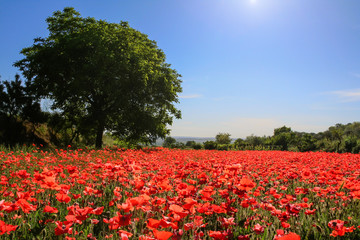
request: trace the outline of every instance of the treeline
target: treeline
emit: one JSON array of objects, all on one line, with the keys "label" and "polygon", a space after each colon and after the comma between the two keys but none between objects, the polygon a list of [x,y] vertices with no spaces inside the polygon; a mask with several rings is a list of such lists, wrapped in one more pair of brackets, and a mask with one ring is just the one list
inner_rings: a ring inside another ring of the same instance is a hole
[{"label": "treeline", "polygon": [[274,132],[272,136],[256,136],[252,135],[242,139],[240,138],[233,141],[232,140],[229,133],[220,133],[216,135],[216,141],[207,141],[203,143],[197,143],[194,141],[189,141],[185,143],[177,142],[174,138],[170,137],[166,138],[163,145],[164,147],[177,148],[190,148],[197,149],[220,150],[271,150],[294,151],[306,152],[309,151],[319,151],[345,153],[360,153],[360,122],[352,122],[354,123],[342,124],[337,124],[334,126],[329,127],[329,129],[323,132],[315,133],[310,133],[293,131],[290,127],[285,126],[274,129]]}]

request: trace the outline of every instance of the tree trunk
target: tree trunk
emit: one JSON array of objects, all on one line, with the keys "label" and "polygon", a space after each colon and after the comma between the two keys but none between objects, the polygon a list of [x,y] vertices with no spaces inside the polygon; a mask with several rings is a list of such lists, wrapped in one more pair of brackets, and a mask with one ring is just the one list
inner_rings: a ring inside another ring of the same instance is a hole
[{"label": "tree trunk", "polygon": [[104,120],[100,120],[99,123],[97,130],[96,136],[96,140],[95,145],[96,149],[101,149],[102,147],[102,142],[103,134],[105,126]]}]

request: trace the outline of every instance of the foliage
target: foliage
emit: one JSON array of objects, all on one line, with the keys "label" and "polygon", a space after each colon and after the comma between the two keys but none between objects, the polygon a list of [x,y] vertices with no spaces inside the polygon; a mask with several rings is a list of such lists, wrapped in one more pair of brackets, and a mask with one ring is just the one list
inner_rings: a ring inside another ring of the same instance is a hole
[{"label": "foliage", "polygon": [[266,143],[266,139],[265,135],[264,137],[254,136],[256,135],[251,135],[246,137],[245,142],[252,147],[253,150],[256,146],[265,145]]},{"label": "foliage", "polygon": [[163,143],[163,147],[170,148],[185,149],[186,147],[186,145],[185,144],[181,142],[177,142],[175,138],[169,136],[167,137],[166,137]]},{"label": "foliage", "polygon": [[231,142],[231,137],[230,139],[231,134],[227,133],[218,133],[215,138],[216,138],[216,143],[219,144],[230,144]]},{"label": "foliage", "polygon": [[341,124],[337,124],[334,126],[329,127],[329,129],[323,132],[316,133],[309,133],[292,131],[292,129],[285,126],[274,129],[274,133],[273,136],[265,136],[261,137],[253,135],[246,137],[246,139],[236,139],[233,145],[234,149],[243,150],[278,150],[299,151],[303,152],[312,151],[339,152],[340,153],[348,152],[353,153],[360,153],[360,122],[355,122],[353,123],[349,123],[345,125]]},{"label": "foliage", "polygon": [[193,149],[198,150],[202,149],[202,147],[203,147],[201,143],[195,143],[192,147]]},{"label": "foliage", "polygon": [[234,146],[236,149],[240,149],[244,147],[246,144],[246,143],[243,139],[239,138],[234,141]]},{"label": "foliage", "polygon": [[180,142],[176,142],[172,147],[173,148],[181,149],[185,149],[186,147],[184,143]]},{"label": "foliage", "polygon": [[198,143],[192,140],[193,141],[188,141],[185,143],[185,147],[195,149],[197,150],[202,149],[202,144],[200,143]]},{"label": "foliage", "polygon": [[275,136],[280,135],[286,133],[290,133],[292,132],[291,128],[285,126],[278,128],[274,129],[274,133],[273,135]]},{"label": "foliage", "polygon": [[230,144],[217,144],[216,149],[219,150],[230,150],[231,146]]},{"label": "foliage", "polygon": [[185,144],[186,147],[192,147],[197,143],[194,141],[187,141]]},{"label": "foliage", "polygon": [[204,149],[209,150],[215,150],[217,147],[217,143],[214,141],[207,141],[203,143],[204,147]]},{"label": "foliage", "polygon": [[31,91],[29,87],[29,82],[25,82],[25,83],[21,80],[20,75],[16,74],[15,76],[15,80],[11,81],[6,81],[0,82],[0,115],[12,118],[30,121],[34,123],[40,123],[46,121],[46,114],[41,111],[40,105],[40,101]]},{"label": "foliage", "polygon": [[163,143],[163,147],[172,148],[176,143],[176,139],[172,137],[169,136],[165,138]]},{"label": "foliage", "polygon": [[315,140],[311,134],[305,133],[300,138],[300,140],[298,144],[297,144],[299,151],[304,152],[308,151],[312,151],[316,150]]},{"label": "foliage", "polygon": [[[18,144],[31,143],[44,143],[34,135],[35,129],[35,124],[43,122],[46,120],[46,114],[41,111],[40,106],[40,101],[31,93],[27,82],[24,84],[17,73],[13,81],[4,81],[0,82],[0,144],[6,144],[4,145],[14,146]],[[32,126],[27,128],[30,122]]]},{"label": "foliage", "polygon": [[24,84],[20,78],[20,75],[16,74],[15,76],[15,80],[11,81],[6,81],[0,82],[0,115],[6,116],[10,118],[20,118],[24,120],[29,120],[33,122],[40,122],[44,121],[44,117],[41,111],[40,106],[40,101],[35,96],[31,94],[29,87],[29,82],[26,82],[24,87]]},{"label": "foliage", "polygon": [[149,40],[146,35],[130,27],[126,21],[116,24],[88,17],[84,18],[72,8],[66,8],[62,11],[57,11],[46,20],[50,33],[48,37],[35,39],[35,43],[30,47],[25,48],[20,52],[26,57],[15,64],[28,79],[34,92],[40,96],[52,100],[52,108],[60,113],[80,134],[92,133],[95,138],[96,147],[101,147],[103,134],[105,130],[120,138],[130,141],[151,142],[160,137],[165,137],[169,132],[167,125],[172,124],[173,117],[180,118],[180,111],[175,108],[174,103],[179,101],[177,95],[181,90],[181,85],[180,75],[165,62],[165,54],[157,46],[155,41]]},{"label": "foliage", "polygon": [[274,134],[272,138],[272,144],[280,147],[280,150],[288,150],[289,146],[294,138],[294,135],[291,129],[285,126],[283,126],[283,127],[275,129],[274,130]]}]

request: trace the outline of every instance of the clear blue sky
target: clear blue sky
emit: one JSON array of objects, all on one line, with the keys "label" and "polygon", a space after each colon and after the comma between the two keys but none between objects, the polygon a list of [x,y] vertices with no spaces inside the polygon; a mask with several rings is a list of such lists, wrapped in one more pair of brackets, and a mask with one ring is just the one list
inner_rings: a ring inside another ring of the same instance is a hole
[{"label": "clear blue sky", "polygon": [[113,22],[128,21],[130,26],[148,35],[150,39],[155,40],[167,56],[167,61],[182,75],[183,89],[178,106],[182,111],[183,119],[175,121],[172,127],[172,136],[214,137],[218,132],[229,132],[234,138],[252,135],[272,135],[274,128],[285,125],[297,131],[314,132],[324,131],[330,126],[340,122],[344,124],[360,120],[360,0],[354,0],[202,0],[133,0],[129,1],[115,0],[58,0],[54,1],[44,0],[31,1],[27,0],[0,0],[0,74],[3,80],[13,79],[17,69],[11,66],[15,61],[21,59],[20,50],[32,44],[34,38],[48,35],[45,19],[54,12],[68,6],[74,7],[84,17],[89,16]]}]

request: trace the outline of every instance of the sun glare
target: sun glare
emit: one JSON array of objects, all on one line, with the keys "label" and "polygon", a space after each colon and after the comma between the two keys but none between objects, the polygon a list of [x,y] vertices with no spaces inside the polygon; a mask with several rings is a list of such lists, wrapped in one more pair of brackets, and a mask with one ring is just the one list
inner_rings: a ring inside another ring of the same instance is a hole
[{"label": "sun glare", "polygon": [[257,1],[258,0],[250,0],[250,3],[255,4]]}]

